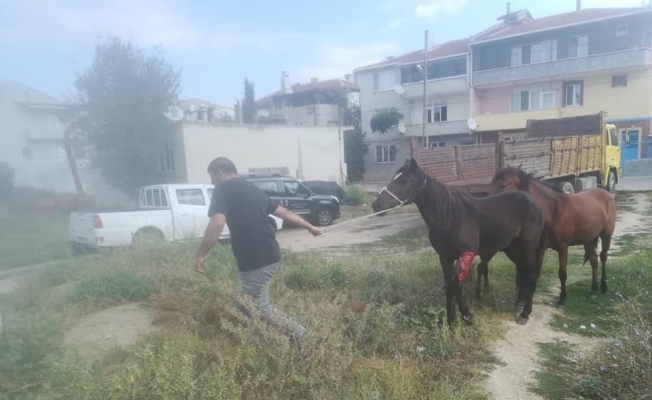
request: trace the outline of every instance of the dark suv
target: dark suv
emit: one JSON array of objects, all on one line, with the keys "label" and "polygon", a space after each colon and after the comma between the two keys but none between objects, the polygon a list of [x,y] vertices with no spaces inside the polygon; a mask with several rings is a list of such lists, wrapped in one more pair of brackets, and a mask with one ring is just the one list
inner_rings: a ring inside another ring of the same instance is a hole
[{"label": "dark suv", "polygon": [[340,217],[340,205],[339,201],[336,197],[327,195],[317,195],[296,179],[279,175],[243,175],[242,177],[253,183],[267,194],[271,198],[278,201],[284,207],[314,224],[321,226],[326,226],[331,224],[335,220]]}]

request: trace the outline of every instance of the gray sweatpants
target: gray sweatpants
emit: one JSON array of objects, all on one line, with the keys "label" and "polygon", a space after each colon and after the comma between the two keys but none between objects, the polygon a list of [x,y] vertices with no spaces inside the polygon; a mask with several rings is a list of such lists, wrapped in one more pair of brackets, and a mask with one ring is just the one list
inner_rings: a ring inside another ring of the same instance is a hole
[{"label": "gray sweatpants", "polygon": [[[240,285],[240,294],[252,297],[255,305],[258,309],[262,318],[266,322],[280,327],[284,329],[286,335],[300,338],[305,334],[306,330],[303,326],[293,320],[271,305],[269,301],[269,290],[272,279],[280,264],[276,263],[265,267],[251,271],[237,271],[237,279]],[[237,302],[238,308],[246,315],[251,316],[246,306],[241,302]]]}]

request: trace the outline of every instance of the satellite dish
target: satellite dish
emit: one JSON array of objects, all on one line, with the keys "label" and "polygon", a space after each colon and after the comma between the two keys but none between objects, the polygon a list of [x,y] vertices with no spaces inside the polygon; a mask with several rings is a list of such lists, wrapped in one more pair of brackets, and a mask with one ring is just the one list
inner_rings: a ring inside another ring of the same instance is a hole
[{"label": "satellite dish", "polygon": [[266,109],[261,109],[256,112],[257,117],[259,117],[266,118],[270,116],[270,112]]},{"label": "satellite dish", "polygon": [[182,109],[176,106],[170,106],[166,111],[164,114],[167,119],[173,122],[177,122],[181,121],[184,117],[184,113]]},{"label": "satellite dish", "polygon": [[402,95],[405,93],[405,90],[403,86],[401,85],[395,85],[393,88],[393,89],[397,94]]},{"label": "satellite dish", "polygon": [[470,130],[475,131],[478,127],[478,125],[474,118],[469,118],[467,121],[467,125]]},{"label": "satellite dish", "polygon": [[399,121],[397,126],[398,130],[401,134],[404,134],[406,131],[406,126],[404,122],[403,121]]}]

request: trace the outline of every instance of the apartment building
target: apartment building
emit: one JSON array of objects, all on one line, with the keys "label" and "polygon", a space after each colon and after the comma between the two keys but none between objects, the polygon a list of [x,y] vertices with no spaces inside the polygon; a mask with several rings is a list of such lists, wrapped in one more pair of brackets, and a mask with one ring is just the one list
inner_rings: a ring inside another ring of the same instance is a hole
[{"label": "apartment building", "polygon": [[344,79],[333,79],[321,81],[317,78],[312,78],[309,83],[302,83],[291,84],[289,74],[282,72],[279,90],[256,101],[257,123],[317,126],[339,126],[343,117],[341,108],[359,104],[359,89],[351,74],[345,75]]},{"label": "apartment building", "polygon": [[608,119],[619,127],[623,148],[623,159],[647,157],[652,113],[652,79],[650,68],[652,64],[652,8],[582,9],[578,8],[573,12],[534,19],[527,10],[507,12],[495,26],[472,37],[470,44],[472,61],[471,84],[471,111],[476,121],[481,142],[492,142],[502,137],[523,135],[528,119],[556,118],[590,114],[606,111]]},{"label": "apartment building", "polygon": [[[384,61],[371,65],[358,68],[354,71],[360,90],[360,98],[362,127],[371,143],[370,152],[365,160],[366,172],[365,181],[383,181],[391,177],[397,168],[397,164],[410,155],[410,138],[418,138],[418,143],[424,144],[423,125],[424,102],[423,81],[427,71],[428,80],[426,102],[428,145],[432,147],[475,143],[475,137],[470,134],[466,121],[470,118],[468,67],[468,39],[462,39],[434,46],[427,51],[428,67],[424,70],[425,50],[416,51],[396,57],[389,57]],[[389,110],[395,110],[404,115],[402,122],[405,126],[405,132],[400,132],[398,125],[385,134],[371,131],[370,122],[374,115]]]}]

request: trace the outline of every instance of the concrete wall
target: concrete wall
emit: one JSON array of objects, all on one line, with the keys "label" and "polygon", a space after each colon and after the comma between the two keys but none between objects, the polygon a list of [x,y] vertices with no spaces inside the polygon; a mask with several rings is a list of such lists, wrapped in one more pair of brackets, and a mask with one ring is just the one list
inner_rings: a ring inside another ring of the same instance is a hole
[{"label": "concrete wall", "polygon": [[625,161],[625,173],[627,177],[652,176],[652,159],[647,158],[649,159],[629,160]]},{"label": "concrete wall", "polygon": [[211,183],[205,170],[212,159],[219,156],[229,157],[235,164],[240,172],[246,173],[249,168],[287,167],[292,176],[307,180],[327,180],[342,183],[340,171],[346,171],[343,159],[343,149],[337,127],[250,125],[230,125],[184,124],[182,133],[183,148],[178,149],[185,159],[185,178],[181,182],[198,183]]}]

